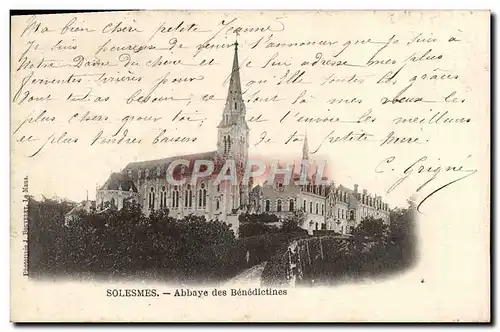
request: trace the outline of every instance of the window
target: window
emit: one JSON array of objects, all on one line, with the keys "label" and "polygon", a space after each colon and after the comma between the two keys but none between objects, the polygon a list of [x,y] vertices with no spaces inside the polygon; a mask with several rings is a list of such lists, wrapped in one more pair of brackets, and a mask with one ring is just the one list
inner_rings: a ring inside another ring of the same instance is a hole
[{"label": "window", "polygon": [[282,210],[282,203],[281,199],[278,199],[277,202],[277,212],[281,212]]},{"label": "window", "polygon": [[324,215],[324,209],[325,207],[323,203],[322,206],[322,210],[321,214]]},{"label": "window", "polygon": [[217,187],[217,192],[220,192],[220,184],[218,184]]},{"label": "window", "polygon": [[174,186],[174,189],[172,193],[172,207],[174,208],[178,208],[179,206],[179,190],[178,186]]},{"label": "window", "polygon": [[303,211],[306,212],[306,208],[307,204],[305,199],[304,198],[303,205]]},{"label": "window", "polygon": [[218,198],[216,201],[216,210],[219,210],[220,208],[220,201]]},{"label": "window", "polygon": [[199,191],[198,206],[201,207],[206,207],[206,201],[207,191],[204,183],[202,183]]},{"label": "window", "polygon": [[160,208],[165,208],[167,206],[166,203],[166,190],[165,186],[162,186],[162,191],[160,193]]},{"label": "window", "polygon": [[313,202],[311,201],[309,205],[309,212],[312,213],[313,211]]},{"label": "window", "polygon": [[187,189],[185,191],[184,204],[185,202],[184,206],[187,207],[191,208],[192,206],[192,192],[191,185],[187,185]]},{"label": "window", "polygon": [[155,205],[155,196],[154,187],[151,187],[151,190],[149,194],[149,201],[148,203],[149,209],[153,210]]},{"label": "window", "polygon": [[340,218],[340,208],[338,208],[338,213],[337,217]]},{"label": "window", "polygon": [[350,219],[352,220],[356,219],[355,218],[354,210],[351,210],[350,213]]},{"label": "window", "polygon": [[234,105],[234,109],[237,110],[237,102],[235,102]]},{"label": "window", "polygon": [[268,212],[270,211],[270,202],[271,201],[267,200],[265,202],[265,211]]},{"label": "window", "polygon": [[342,219],[344,219],[344,209],[342,209]]},{"label": "window", "polygon": [[316,203],[315,208],[315,213],[318,214],[319,214],[319,203]]},{"label": "window", "polygon": [[295,200],[291,199],[289,201],[289,211],[294,211],[294,201]]}]

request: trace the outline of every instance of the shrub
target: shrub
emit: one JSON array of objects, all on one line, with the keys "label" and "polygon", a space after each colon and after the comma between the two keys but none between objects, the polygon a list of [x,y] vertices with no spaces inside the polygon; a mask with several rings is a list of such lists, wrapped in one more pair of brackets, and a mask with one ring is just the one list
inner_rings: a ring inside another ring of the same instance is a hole
[{"label": "shrub", "polygon": [[168,210],[153,212],[149,218],[143,215],[139,206],[133,203],[127,204],[119,211],[112,209],[99,213],[88,214],[82,211],[78,217],[68,225],[64,225],[64,213],[72,207],[64,203],[47,200],[40,202],[32,200],[29,206],[29,216],[31,220],[29,229],[30,243],[30,261],[29,272],[33,274],[50,275],[80,275],[89,273],[94,276],[117,277],[136,275],[153,275],[155,271],[160,273],[162,278],[169,279],[174,278],[185,282],[194,281],[210,282],[226,278],[231,271],[231,256],[237,245],[234,235],[229,226],[219,221],[206,221],[204,217],[188,216],[181,220],[176,220],[168,215]]}]

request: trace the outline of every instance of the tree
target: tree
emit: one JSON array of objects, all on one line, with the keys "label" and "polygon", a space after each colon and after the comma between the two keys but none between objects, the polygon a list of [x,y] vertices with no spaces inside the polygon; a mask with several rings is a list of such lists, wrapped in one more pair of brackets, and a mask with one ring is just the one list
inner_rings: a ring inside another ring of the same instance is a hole
[{"label": "tree", "polygon": [[376,219],[372,217],[365,218],[356,226],[351,234],[353,237],[352,245],[354,245],[354,250],[360,252],[375,251],[381,251],[385,250],[388,242],[389,234],[389,229],[382,219]]},{"label": "tree", "polygon": [[398,255],[397,259],[401,262],[403,266],[407,266],[411,265],[416,257],[416,245],[417,239],[415,231],[416,227],[415,220],[416,205],[412,200],[408,200],[408,208],[397,208],[391,211],[390,218],[390,239],[394,250]]},{"label": "tree", "polygon": [[268,225],[261,223],[251,222],[249,223],[244,223],[240,224],[239,229],[239,236],[243,238],[244,237],[258,236],[259,235],[275,233],[279,230],[276,226]]},{"label": "tree", "polygon": [[255,214],[245,213],[238,216],[240,223],[279,223],[279,219],[276,215],[272,214],[265,213]]},{"label": "tree", "polygon": [[80,274],[109,277],[116,276],[131,276],[139,274],[158,275],[163,278],[190,281],[207,281],[224,277],[231,270],[232,256],[237,243],[233,233],[229,226],[219,221],[208,221],[203,217],[190,215],[180,220],[171,217],[167,209],[153,211],[148,218],[142,212],[141,206],[132,201],[126,202],[121,210],[110,209],[96,213],[88,213],[82,210],[69,225],[64,226],[64,214],[71,209],[72,205],[65,202],[47,200],[39,202],[34,200],[29,205],[30,231],[30,267],[43,275]]},{"label": "tree", "polygon": [[300,233],[307,234],[307,231],[301,228],[300,225],[302,225],[305,218],[304,213],[301,211],[294,211],[293,215],[286,217],[282,224],[280,231],[284,233]]}]

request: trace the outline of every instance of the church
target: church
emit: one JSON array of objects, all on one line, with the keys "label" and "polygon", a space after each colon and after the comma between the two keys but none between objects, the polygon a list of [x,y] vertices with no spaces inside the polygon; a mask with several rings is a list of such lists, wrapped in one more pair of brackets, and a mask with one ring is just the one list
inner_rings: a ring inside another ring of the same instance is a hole
[{"label": "church", "polygon": [[[326,185],[315,185],[314,176],[306,178],[306,184],[284,183],[283,176],[277,175],[272,182],[254,186],[252,181],[244,183],[241,176],[249,159],[249,127],[246,120],[246,107],[243,100],[238,59],[238,43],[236,42],[227,96],[219,125],[217,127],[217,147],[212,151],[130,163],[119,173],[112,173],[107,181],[97,191],[95,206],[97,211],[101,211],[111,206],[121,209],[125,201],[132,200],[140,204],[145,215],[154,210],[168,208],[171,216],[179,219],[189,215],[203,216],[208,220],[220,220],[229,224],[237,236],[239,225],[238,216],[242,213],[272,213],[283,219],[297,211],[303,211],[305,218],[300,226],[312,234],[314,230],[332,230],[338,233],[347,234],[365,217],[372,216],[389,222],[389,206],[378,196],[369,195],[367,191],[358,192],[357,184],[352,190],[342,186],[335,186],[332,181]],[[168,180],[168,170],[171,163],[181,159],[189,162],[176,169],[174,176],[191,177],[195,161],[208,160],[215,165],[212,175],[182,184],[174,184]],[[216,177],[227,160],[235,161],[238,182],[228,181],[216,182]],[[309,158],[307,136],[303,143],[302,160],[308,162]],[[295,181],[299,175],[293,172],[292,176]]]}]

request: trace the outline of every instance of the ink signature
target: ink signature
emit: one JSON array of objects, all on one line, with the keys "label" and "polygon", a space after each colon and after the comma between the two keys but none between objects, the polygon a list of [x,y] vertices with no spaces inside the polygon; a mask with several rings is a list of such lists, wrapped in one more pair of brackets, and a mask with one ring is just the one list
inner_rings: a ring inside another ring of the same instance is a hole
[{"label": "ink signature", "polygon": [[[441,165],[440,158],[435,162],[430,163],[427,156],[422,156],[405,168],[401,175],[398,178],[386,191],[388,194],[397,188],[411,176],[420,175],[431,175],[424,182],[420,183],[415,192],[419,192],[423,189],[431,186],[437,182],[436,180],[442,173],[449,173],[458,174],[453,179],[436,188],[432,189],[417,205],[417,210],[420,214],[421,212],[423,204],[429,200],[433,196],[454,184],[471,176],[477,172],[477,169],[469,168],[460,163],[453,165]],[[382,173],[395,171],[395,156],[391,156],[382,160],[375,169],[375,173]],[[466,159],[470,158],[472,155],[468,155]]]}]

